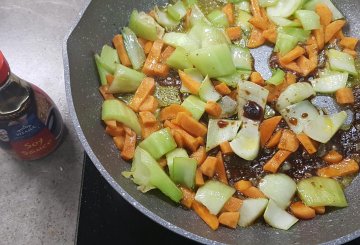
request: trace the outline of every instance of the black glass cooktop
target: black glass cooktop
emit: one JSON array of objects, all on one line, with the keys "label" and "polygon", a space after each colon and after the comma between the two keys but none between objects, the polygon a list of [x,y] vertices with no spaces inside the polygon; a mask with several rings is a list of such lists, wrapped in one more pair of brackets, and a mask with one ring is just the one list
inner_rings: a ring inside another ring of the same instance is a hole
[{"label": "black glass cooktop", "polygon": [[[77,236],[77,245],[120,244],[144,244],[144,242],[150,242],[150,244],[172,244],[192,245],[197,244],[164,228],[145,216],[123,199],[107,182],[101,175],[85,153],[81,195],[80,202]],[[349,245],[360,244],[360,238],[348,244]]]}]

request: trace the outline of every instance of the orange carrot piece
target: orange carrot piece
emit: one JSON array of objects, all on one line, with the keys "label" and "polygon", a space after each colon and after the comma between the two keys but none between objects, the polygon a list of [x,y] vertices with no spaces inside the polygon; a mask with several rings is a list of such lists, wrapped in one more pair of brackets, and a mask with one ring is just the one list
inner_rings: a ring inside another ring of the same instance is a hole
[{"label": "orange carrot piece", "polygon": [[357,162],[355,160],[351,159],[346,159],[344,160],[343,160],[339,163],[330,165],[326,167],[318,169],[317,171],[317,175],[323,177],[340,177],[350,175],[358,172],[359,170],[359,166]]},{"label": "orange carrot piece", "polygon": [[284,150],[292,152],[296,152],[299,147],[299,141],[296,136],[296,134],[292,131],[288,129],[284,129],[282,133],[282,134],[278,147],[280,150]]},{"label": "orange carrot piece", "polygon": [[286,74],[286,78],[285,83],[281,84],[284,86],[285,85],[286,87],[292,84],[296,83],[296,77],[293,73],[287,72]]},{"label": "orange carrot piece", "polygon": [[176,49],[171,46],[167,46],[163,52],[162,52],[160,60],[162,63],[166,63],[166,61],[172,54],[175,50]]},{"label": "orange carrot piece", "polygon": [[180,70],[178,72],[181,80],[184,86],[189,89],[190,93],[197,95],[199,91],[201,85],[202,84],[198,82],[194,80],[193,79],[193,78],[188,75],[184,72]]},{"label": "orange carrot piece", "polygon": [[337,21],[333,21],[333,22],[326,26],[325,31],[325,43],[328,43],[336,34],[339,31],[343,28],[346,23],[346,21],[344,20],[335,20]]},{"label": "orange carrot piece", "polygon": [[195,199],[195,193],[192,191],[186,188],[182,187],[180,187],[181,192],[182,190],[183,196],[183,197],[181,201],[181,204],[187,208],[189,208],[190,209]]},{"label": "orange carrot piece", "polygon": [[229,142],[227,141],[224,142],[220,144],[220,149],[223,154],[226,155],[233,153],[233,151],[231,147]]},{"label": "orange carrot piece", "polygon": [[241,27],[237,26],[235,27],[230,27],[226,28],[226,32],[230,40],[232,41],[240,39],[242,35],[242,32]]},{"label": "orange carrot piece", "polygon": [[148,15],[152,17],[154,20],[156,17],[156,12],[153,10],[152,10],[148,12]]},{"label": "orange carrot piece", "polygon": [[338,103],[342,105],[349,104],[354,104],[355,102],[355,100],[352,89],[350,88],[340,88],[342,89],[337,90],[335,96],[336,94],[336,99]]},{"label": "orange carrot piece", "polygon": [[125,66],[130,67],[132,66],[132,64],[130,60],[126,50],[125,47],[122,35],[118,35],[120,34],[116,35],[115,36],[113,39],[113,43],[115,48],[116,48],[121,64]]},{"label": "orange carrot piece", "polygon": [[275,153],[275,154],[263,167],[264,171],[270,172],[272,173],[276,173],[283,162],[290,156],[292,152],[284,150],[280,150]]},{"label": "orange carrot piece", "polygon": [[296,47],[285,55],[281,57],[280,58],[281,62],[287,64],[295,60],[304,54],[305,54],[305,49],[299,46],[296,46]]},{"label": "orange carrot piece", "polygon": [[222,155],[221,151],[219,151],[216,156],[217,160],[218,159],[215,171],[215,175],[216,175],[219,181],[223,182],[223,183],[228,185],[228,181],[226,172]]},{"label": "orange carrot piece", "polygon": [[305,149],[310,155],[315,153],[317,152],[318,144],[318,143],[309,137],[304,133],[301,133],[296,136],[299,141]]},{"label": "orange carrot piece", "polygon": [[163,77],[163,78],[169,75],[170,69],[170,67],[166,64],[158,63],[154,65],[154,75],[156,76]]},{"label": "orange carrot piece", "polygon": [[159,117],[160,121],[163,121],[175,119],[178,113],[183,112],[191,116],[192,114],[186,110],[183,106],[176,104],[171,104],[171,105],[164,108],[160,111],[160,115]]},{"label": "orange carrot piece", "polygon": [[114,79],[114,76],[110,74],[108,74],[106,75],[107,85],[110,86],[111,85]]},{"label": "orange carrot piece", "polygon": [[193,152],[195,152],[199,147],[199,143],[196,138],[195,138],[184,130],[182,129],[173,129],[178,132],[178,133],[181,137],[185,148]]},{"label": "orange carrot piece", "polygon": [[[153,44],[142,69],[142,72],[148,76],[155,76],[159,75],[155,72],[156,65],[159,63],[163,46],[164,46],[164,42],[161,40],[156,40]],[[158,70],[160,69],[158,68],[157,68]]]},{"label": "orange carrot piece", "polygon": [[272,148],[277,146],[279,144],[282,134],[282,130],[279,130],[274,133],[266,144],[265,146],[268,148]]},{"label": "orange carrot piece", "polygon": [[242,192],[246,197],[253,198],[266,198],[266,196],[256,187],[253,186],[247,189]]},{"label": "orange carrot piece", "polygon": [[105,100],[109,100],[114,99],[116,98],[112,95],[114,94],[108,93],[108,87],[109,89],[108,85],[103,85],[99,87],[99,91],[102,96]]},{"label": "orange carrot piece", "polygon": [[139,111],[146,111],[154,113],[157,109],[159,104],[156,98],[155,97],[150,95],[145,100],[141,105],[139,109]]},{"label": "orange carrot piece", "polygon": [[240,217],[240,213],[238,212],[223,212],[219,217],[219,223],[230,228],[235,229],[237,228],[237,225]]},{"label": "orange carrot piece", "polygon": [[251,8],[251,11],[253,16],[259,17],[263,16],[262,15],[259,4],[258,0],[250,0],[251,6],[250,4]]},{"label": "orange carrot piece", "polygon": [[231,93],[231,89],[224,83],[221,83],[215,86],[216,91],[220,93],[222,95],[227,95]]},{"label": "orange carrot piece", "polygon": [[264,86],[265,84],[265,82],[262,76],[259,72],[252,72],[250,76],[250,81],[260,86]]},{"label": "orange carrot piece", "polygon": [[310,207],[314,209],[316,214],[324,214],[326,210],[325,206],[319,206],[315,207]]},{"label": "orange carrot piece", "polygon": [[114,141],[116,147],[121,151],[123,149],[125,141],[125,136],[123,135],[121,136],[119,136],[113,137],[113,141]]},{"label": "orange carrot piece", "polygon": [[206,113],[217,118],[218,117],[221,115],[222,111],[222,110],[221,106],[217,103],[212,101],[208,101],[206,104],[205,109]]},{"label": "orange carrot piece", "polygon": [[151,41],[147,41],[145,44],[144,48],[144,52],[147,56],[149,54],[153,45],[153,42]]},{"label": "orange carrot piece", "polygon": [[207,127],[206,127],[202,124],[186,113],[182,112],[181,112],[177,114],[176,121],[179,126],[192,135],[196,137],[202,137],[206,135],[207,131]]},{"label": "orange carrot piece", "polygon": [[239,180],[241,181],[236,181],[238,182],[234,183],[234,187],[237,191],[242,192],[248,189],[254,185],[249,181],[243,180]]},{"label": "orange carrot piece", "polygon": [[195,185],[199,187],[200,186],[204,185],[205,183],[202,171],[199,169],[196,170],[195,179]]},{"label": "orange carrot piece", "polygon": [[282,119],[282,116],[276,116],[265,120],[261,123],[259,128],[260,134],[260,143],[263,148],[265,145],[269,140],[273,134],[276,128]]},{"label": "orange carrot piece", "polygon": [[144,50],[145,45],[147,41],[148,40],[146,40],[143,38],[139,37],[137,38],[139,43]]},{"label": "orange carrot piece", "polygon": [[276,43],[277,37],[277,30],[276,26],[273,27],[266,30],[264,30],[262,34],[265,39],[274,44]]},{"label": "orange carrot piece", "polygon": [[107,120],[103,122],[105,123],[104,124],[110,128],[113,129],[118,127],[117,122],[114,120]]},{"label": "orange carrot piece", "polygon": [[184,146],[184,141],[180,133],[177,131],[173,129],[171,129],[171,133],[176,143],[179,148],[183,148]]},{"label": "orange carrot piece", "polygon": [[290,209],[293,215],[298,218],[301,219],[306,220],[314,218],[316,215],[316,213],[314,209],[305,205],[302,202],[298,201],[300,202],[295,202],[290,205]]},{"label": "orange carrot piece", "polygon": [[320,51],[321,50],[324,48],[325,42],[325,35],[324,26],[321,26],[320,29],[313,30],[313,33],[315,37],[317,45]]},{"label": "orange carrot piece", "polygon": [[136,112],[138,112],[141,105],[146,99],[149,95],[153,93],[155,88],[155,81],[153,78],[147,77],[141,82],[141,83],[136,92],[133,98],[129,104],[130,108],[134,110]]},{"label": "orange carrot piece", "polygon": [[301,57],[297,59],[297,64],[300,69],[301,72],[300,72],[303,76],[307,76],[313,71],[317,68],[317,64],[315,64],[309,60],[309,59],[304,56],[301,56]]},{"label": "orange carrot piece", "polygon": [[327,5],[322,3],[320,3],[316,5],[315,9],[316,13],[320,16],[320,23],[325,26],[329,25],[331,23],[333,15],[331,11]]},{"label": "orange carrot piece", "polygon": [[317,43],[316,39],[314,35],[310,35],[306,43],[308,45],[313,45],[313,44],[317,45]]},{"label": "orange carrot piece", "polygon": [[355,58],[357,57],[357,52],[353,50],[345,48],[343,51],[344,52],[349,54]]},{"label": "orange carrot piece", "polygon": [[142,138],[144,139],[151,135],[153,133],[159,130],[160,128],[160,126],[158,122],[155,123],[151,125],[146,126],[141,123],[143,122],[140,122],[140,123],[142,127]]},{"label": "orange carrot piece", "polygon": [[262,33],[262,31],[257,28],[254,27],[251,32],[248,42],[247,47],[250,48],[256,48],[264,44],[266,40],[263,36]]},{"label": "orange carrot piece", "polygon": [[243,200],[240,199],[235,197],[230,197],[230,198],[224,205],[222,209],[222,211],[227,212],[238,212],[240,209],[243,203]]},{"label": "orange carrot piece", "polygon": [[263,19],[265,18],[259,17],[252,17],[248,22],[252,24],[255,27],[263,31],[268,29],[268,23]]},{"label": "orange carrot piece", "polygon": [[190,158],[192,158],[196,160],[198,166],[200,165],[206,160],[207,156],[205,147],[201,146],[196,150],[196,151],[191,154]]},{"label": "orange carrot piece", "polygon": [[157,121],[155,115],[150,112],[146,111],[142,111],[144,112],[139,112],[140,119],[143,125],[145,126],[149,126],[153,125],[158,122]]},{"label": "orange carrot piece", "polygon": [[205,175],[211,178],[214,176],[216,170],[218,159],[216,157],[208,156],[205,161],[204,161],[200,167],[200,169],[204,175]]},{"label": "orange carrot piece", "polygon": [[193,201],[192,206],[192,208],[200,217],[211,229],[216,230],[217,230],[219,226],[219,222],[216,216],[210,213],[208,209],[203,205],[200,203],[196,201]]},{"label": "orange carrot piece", "polygon": [[131,133],[126,133],[125,136],[125,140],[123,148],[121,153],[121,157],[125,160],[130,160],[134,157],[136,142],[136,133],[132,131],[129,132]]},{"label": "orange carrot piece", "polygon": [[107,126],[105,130],[105,132],[109,135],[113,137],[119,136],[123,136],[125,132],[123,127],[116,127],[114,128]]},{"label": "orange carrot piece", "polygon": [[336,164],[342,161],[343,160],[343,156],[338,152],[336,150],[332,150],[328,152],[323,158],[323,160],[327,162],[329,164]]},{"label": "orange carrot piece", "polygon": [[167,162],[166,158],[162,158],[157,161],[160,167],[163,169],[167,166]]},{"label": "orange carrot piece", "polygon": [[222,9],[222,10],[225,14],[226,15],[230,26],[234,24],[235,20],[234,9],[234,5],[231,3],[229,3],[225,5]]},{"label": "orange carrot piece", "polygon": [[308,45],[305,47],[306,51],[308,54],[309,59],[316,67],[318,64],[318,47],[314,44],[310,45]]}]

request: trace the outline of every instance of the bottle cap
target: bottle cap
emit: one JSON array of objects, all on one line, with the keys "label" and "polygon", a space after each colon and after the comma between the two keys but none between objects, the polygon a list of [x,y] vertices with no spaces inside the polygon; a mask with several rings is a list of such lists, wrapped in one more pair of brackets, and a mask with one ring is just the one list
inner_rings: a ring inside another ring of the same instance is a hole
[{"label": "bottle cap", "polygon": [[4,83],[5,83],[8,78],[8,77],[10,73],[10,68],[4,56],[0,50],[0,86]]}]

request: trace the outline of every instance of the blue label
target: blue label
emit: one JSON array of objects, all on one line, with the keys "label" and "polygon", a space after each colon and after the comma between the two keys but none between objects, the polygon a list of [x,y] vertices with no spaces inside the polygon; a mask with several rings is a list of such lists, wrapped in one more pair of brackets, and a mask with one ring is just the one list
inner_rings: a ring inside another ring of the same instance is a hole
[{"label": "blue label", "polygon": [[11,141],[16,141],[30,138],[34,136],[40,132],[45,126],[34,113],[31,114],[25,117],[27,118],[16,120],[14,125],[9,124],[11,125],[8,127],[8,132],[10,140]]}]

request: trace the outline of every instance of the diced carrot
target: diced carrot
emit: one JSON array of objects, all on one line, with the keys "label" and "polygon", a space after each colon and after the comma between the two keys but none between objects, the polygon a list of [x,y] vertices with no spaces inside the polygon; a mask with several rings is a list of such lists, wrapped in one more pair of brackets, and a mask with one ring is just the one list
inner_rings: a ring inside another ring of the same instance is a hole
[{"label": "diced carrot", "polygon": [[314,218],[316,215],[316,213],[314,209],[305,205],[302,202],[298,201],[300,202],[295,202],[290,205],[290,209],[293,215],[298,218],[301,219],[306,220]]},{"label": "diced carrot", "polygon": [[286,74],[286,78],[285,82],[286,80],[286,85],[287,85],[286,87],[292,84],[296,83],[296,77],[293,73],[287,72]]},{"label": "diced carrot", "polygon": [[166,61],[172,54],[175,50],[176,49],[171,46],[167,46],[163,52],[162,52],[160,61],[163,63],[166,63]]},{"label": "diced carrot", "polygon": [[336,99],[338,103],[342,105],[349,104],[354,104],[355,102],[355,100],[352,89],[350,88],[340,88],[342,89],[337,90],[335,96],[336,94]]},{"label": "diced carrot", "polygon": [[237,26],[235,27],[230,27],[226,28],[226,32],[230,40],[232,41],[240,39],[242,35],[242,32],[241,27]]},{"label": "diced carrot", "polygon": [[102,96],[105,100],[109,100],[114,99],[116,98],[112,95],[114,94],[108,93],[108,87],[109,89],[108,85],[104,85],[99,87],[99,91]]},{"label": "diced carrot", "polygon": [[229,3],[225,5],[222,9],[222,10],[225,14],[226,15],[230,26],[234,24],[235,20],[234,9],[234,5],[231,3]]},{"label": "diced carrot", "polygon": [[296,47],[285,55],[281,57],[280,58],[281,62],[287,64],[295,60],[304,54],[305,54],[305,49],[299,46],[296,46]]},{"label": "diced carrot", "polygon": [[277,30],[276,26],[273,27],[263,31],[262,36],[267,40],[270,42],[275,44],[277,39]]},{"label": "diced carrot", "polygon": [[178,72],[183,85],[187,88],[189,89],[190,93],[197,95],[199,91],[201,85],[202,84],[198,82],[194,80],[193,79],[193,78],[188,75],[184,72],[180,70]]},{"label": "diced carrot", "polygon": [[314,44],[310,45],[308,45],[304,48],[306,48],[306,53],[307,51],[309,59],[316,67],[318,64],[318,47]]},{"label": "diced carrot", "polygon": [[259,17],[255,17],[255,16],[251,18],[248,22],[252,24],[255,27],[263,31],[268,29],[268,24],[264,19],[264,18],[257,16]]},{"label": "diced carrot", "polygon": [[123,148],[121,153],[121,157],[125,160],[130,160],[134,157],[136,142],[136,133],[132,131],[130,132],[132,133],[126,133],[125,136],[125,140]]},{"label": "diced carrot", "polygon": [[324,48],[325,42],[325,35],[324,26],[321,26],[320,29],[313,30],[313,33],[316,39],[317,45],[320,51],[321,50]]},{"label": "diced carrot", "polygon": [[326,26],[325,31],[325,43],[328,43],[336,34],[339,31],[343,28],[346,23],[346,21],[344,20],[335,20],[337,21],[333,21],[333,22]]},{"label": "diced carrot", "polygon": [[224,83],[221,83],[215,86],[216,91],[220,93],[222,95],[227,95],[231,93],[231,89]]},{"label": "diced carrot", "polygon": [[251,11],[253,16],[260,17],[262,16],[258,0],[250,0],[251,6],[250,4],[251,8]]},{"label": "diced carrot", "polygon": [[260,73],[255,71],[256,72],[252,72],[250,76],[250,81],[254,83],[255,83],[260,86],[264,86],[265,84],[265,82],[263,78]]},{"label": "diced carrot", "polygon": [[353,50],[345,48],[343,51],[344,52],[349,54],[355,58],[357,57],[357,52]]},{"label": "diced carrot", "polygon": [[343,156],[337,151],[336,150],[332,150],[328,152],[323,158],[323,160],[330,164],[336,164],[342,161],[343,160]]},{"label": "diced carrot", "polygon": [[136,92],[133,98],[130,102],[129,104],[130,108],[134,110],[136,112],[138,112],[141,105],[146,99],[149,95],[153,93],[155,88],[155,81],[153,78],[147,77],[141,82],[141,83]]},{"label": "diced carrot", "polygon": [[238,94],[237,89],[236,89],[232,90],[232,91],[228,96],[235,101],[237,101],[237,96]]},{"label": "diced carrot", "polygon": [[279,65],[283,68],[288,70],[293,71],[299,74],[303,73],[302,72],[300,68],[296,62],[295,61],[293,62],[287,63],[289,64],[284,63],[279,60]]},{"label": "diced carrot", "polygon": [[178,132],[181,137],[185,148],[193,152],[195,152],[199,147],[199,143],[196,138],[195,138],[184,130],[182,129],[173,129]]},{"label": "diced carrot", "polygon": [[228,181],[226,172],[222,155],[221,151],[219,151],[216,156],[217,160],[218,159],[215,171],[215,175],[216,175],[219,181],[223,182],[223,183],[228,185]]},{"label": "diced carrot", "polygon": [[278,147],[280,150],[284,150],[292,152],[296,152],[299,147],[299,141],[296,136],[296,134],[292,131],[288,129],[284,129],[282,133],[282,134]]},{"label": "diced carrot", "polygon": [[171,133],[174,138],[174,139],[176,143],[179,148],[183,148],[184,146],[184,141],[180,133],[177,131],[173,129],[171,129]]},{"label": "diced carrot", "polygon": [[154,124],[158,122],[157,121],[155,115],[150,112],[146,111],[142,111],[144,112],[139,112],[140,119],[143,125],[145,126],[149,126]]},{"label": "diced carrot", "polygon": [[192,206],[193,201],[194,203],[195,197],[195,193],[192,191],[186,188],[182,187],[180,187],[181,192],[182,190],[183,196],[183,197],[181,201],[181,204],[186,207],[190,209]]},{"label": "diced carrot", "polygon": [[257,28],[254,27],[251,32],[248,42],[247,47],[250,48],[256,48],[264,44],[266,40],[263,36],[262,33],[262,31]]},{"label": "diced carrot", "polygon": [[242,192],[246,197],[253,198],[266,198],[266,196],[256,187],[253,186],[247,189]]},{"label": "diced carrot", "polygon": [[277,146],[279,144],[282,134],[282,130],[279,130],[274,133],[266,144],[265,146],[268,148],[272,148]]},{"label": "diced carrot", "polygon": [[122,35],[115,35],[115,37],[113,39],[113,43],[115,48],[116,48],[121,64],[125,66],[130,67],[132,66],[132,64],[130,60],[124,45],[124,43]]},{"label": "diced carrot", "polygon": [[318,144],[318,143],[309,137],[304,133],[301,133],[296,136],[299,141],[305,149],[309,154],[313,154],[317,152]]},{"label": "diced carrot", "polygon": [[108,74],[106,75],[107,85],[110,86],[111,85],[114,79],[114,76],[112,74]]},{"label": "diced carrot", "polygon": [[123,149],[125,141],[125,136],[123,135],[121,136],[119,136],[113,137],[113,141],[114,141],[116,147],[121,151]]},{"label": "diced carrot", "polygon": [[146,40],[143,38],[139,37],[137,38],[139,43],[144,50],[145,45],[147,41],[148,40]]},{"label": "diced carrot", "polygon": [[270,172],[272,173],[276,173],[283,162],[290,156],[292,152],[284,150],[280,150],[275,153],[275,154],[263,167],[264,171]]},{"label": "diced carrot", "polygon": [[297,59],[297,64],[301,71],[301,73],[303,76],[307,76],[317,68],[317,64],[315,64],[309,60],[309,59],[304,56],[302,56]]},{"label": "diced carrot", "polygon": [[114,128],[107,126],[105,130],[105,132],[109,135],[113,137],[119,136],[123,136],[125,132],[124,129],[125,128],[120,127],[116,127]]},{"label": "diced carrot", "polygon": [[104,124],[110,128],[115,129],[113,128],[117,128],[117,126],[118,126],[116,121],[114,120],[107,120],[103,122],[105,123]]},{"label": "diced carrot", "polygon": [[168,76],[170,71],[170,67],[166,64],[158,63],[154,65],[154,74],[155,76],[164,77]]},{"label": "diced carrot", "polygon": [[196,139],[199,145],[200,146],[206,145],[205,144],[205,142],[203,137],[197,137]]},{"label": "diced carrot", "polygon": [[142,130],[142,138],[144,139],[151,135],[153,133],[159,130],[160,128],[160,126],[158,122],[156,122],[153,124],[147,126],[143,125],[142,121],[140,121],[140,123]]},{"label": "diced carrot", "polygon": [[230,197],[230,198],[224,205],[222,209],[222,211],[227,212],[235,212],[239,211],[243,203],[243,200],[240,199],[235,197]]},{"label": "diced carrot", "polygon": [[156,98],[155,97],[150,95],[145,100],[141,105],[139,109],[140,113],[142,111],[146,111],[154,113],[157,109],[159,104]]},{"label": "diced carrot", "polygon": [[218,117],[221,115],[222,111],[222,110],[221,106],[217,103],[213,101],[208,101],[206,104],[205,109],[206,113],[212,116],[217,118]]},{"label": "diced carrot", "polygon": [[189,116],[192,115],[191,113],[186,110],[183,106],[176,104],[172,104],[164,108],[160,111],[160,115],[159,117],[160,121],[163,121],[175,119],[178,113],[183,112],[189,115]]},{"label": "diced carrot", "polygon": [[324,214],[326,210],[325,206],[318,206],[314,207],[310,207],[313,208],[315,210],[316,214]]},{"label": "diced carrot", "polygon": [[233,153],[233,151],[231,147],[229,142],[227,141],[224,142],[220,144],[220,149],[223,154],[226,155]]},{"label": "diced carrot", "polygon": [[160,167],[164,169],[167,165],[167,162],[166,158],[162,158],[157,161]]},{"label": "diced carrot", "polygon": [[163,46],[164,46],[164,42],[161,40],[156,40],[153,44],[142,69],[142,72],[148,76],[155,76],[159,75],[155,72],[156,65],[159,63]]},{"label": "diced carrot", "polygon": [[238,182],[234,183],[234,187],[237,191],[242,192],[248,189],[254,185],[249,181],[243,180],[239,180],[241,181],[236,181]]},{"label": "diced carrot", "polygon": [[192,204],[192,208],[209,227],[214,230],[217,230],[219,226],[219,222],[216,216],[210,213],[208,209],[203,205],[195,200]]},{"label": "diced carrot", "polygon": [[203,137],[207,132],[207,127],[206,127],[202,124],[186,113],[182,112],[181,112],[177,114],[176,120],[177,124],[183,128],[186,131],[192,135],[196,137]]},{"label": "diced carrot", "polygon": [[144,47],[144,52],[147,56],[149,54],[153,45],[153,42],[151,41],[147,41]]},{"label": "diced carrot", "polygon": [[330,165],[326,167],[318,169],[317,171],[317,175],[323,177],[340,177],[350,175],[358,172],[359,170],[359,166],[357,162],[355,160],[351,159],[346,159],[344,160],[343,160],[339,163]]},{"label": "diced carrot", "polygon": [[260,143],[263,148],[265,145],[269,140],[273,134],[276,128],[282,119],[282,116],[276,116],[265,120],[261,123],[259,128],[260,134]]},{"label": "diced carrot", "polygon": [[333,15],[331,11],[327,5],[322,3],[320,3],[316,5],[315,9],[316,13],[320,16],[320,23],[325,26],[329,25],[331,23]]},{"label": "diced carrot", "polygon": [[317,45],[317,43],[316,39],[314,35],[310,35],[306,43],[306,45],[313,45],[313,44]]},{"label": "diced carrot", "polygon": [[197,186],[201,186],[205,184],[205,183],[202,171],[198,168],[196,171],[195,176],[195,185]]},{"label": "diced carrot", "polygon": [[216,157],[208,156],[205,161],[204,161],[200,167],[200,169],[204,175],[205,175],[211,178],[214,176],[216,170],[218,159]]},{"label": "diced carrot", "polygon": [[196,160],[198,165],[198,166],[202,164],[206,159],[207,157],[205,147],[201,146],[196,150],[196,151],[191,154],[190,158],[192,158]]},{"label": "diced carrot", "polygon": [[236,229],[240,217],[240,213],[238,212],[223,212],[219,217],[219,223],[230,228],[235,229]]}]

